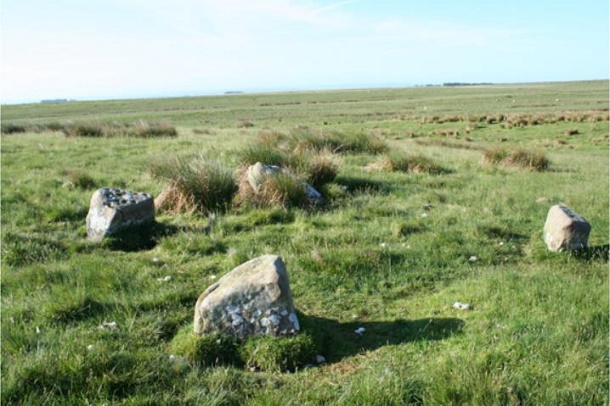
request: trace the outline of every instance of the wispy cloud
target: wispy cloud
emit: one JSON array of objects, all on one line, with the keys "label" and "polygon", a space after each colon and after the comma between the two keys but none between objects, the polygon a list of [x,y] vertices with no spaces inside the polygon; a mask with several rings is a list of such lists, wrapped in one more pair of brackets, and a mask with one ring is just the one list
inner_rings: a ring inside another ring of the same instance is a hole
[{"label": "wispy cloud", "polygon": [[348,4],[353,3],[353,0],[344,0],[346,1],[341,1],[333,4],[317,8],[318,9],[311,10],[312,14],[320,14],[325,13],[329,11],[343,7]]}]

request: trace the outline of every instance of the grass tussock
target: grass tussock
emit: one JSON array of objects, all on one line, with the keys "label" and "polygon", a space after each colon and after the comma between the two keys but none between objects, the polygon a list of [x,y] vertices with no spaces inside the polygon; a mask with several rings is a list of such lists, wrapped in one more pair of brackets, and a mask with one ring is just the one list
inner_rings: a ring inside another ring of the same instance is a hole
[{"label": "grass tussock", "polygon": [[[306,147],[299,143],[292,137],[279,132],[263,131],[255,141],[236,151],[235,160],[239,168],[237,175],[239,188],[237,205],[252,204],[258,207],[280,206],[285,207],[305,207],[311,203],[307,198],[307,184],[318,191],[336,178],[339,170],[336,155],[328,149],[318,149],[322,144],[315,146],[310,145]],[[260,189],[255,191],[248,180],[247,173],[248,168],[257,163],[281,168],[280,173],[269,175]]]},{"label": "grass tussock", "polygon": [[237,185],[233,177],[232,171],[219,162],[200,155],[193,159],[174,157],[163,162],[149,165],[149,172],[154,178],[166,180],[168,185],[155,202],[156,207],[166,209],[173,212],[198,212],[204,214],[212,213],[218,211],[222,212],[227,210],[230,206],[237,189]]},{"label": "grass tussock", "polygon": [[484,161],[493,165],[500,165],[516,167],[536,171],[546,171],[550,165],[550,161],[542,151],[538,150],[534,151],[530,151],[523,148],[517,148],[513,150],[509,150],[502,148],[494,148],[484,151]]},{"label": "grass tussock", "polygon": [[553,124],[559,122],[594,122],[607,121],[610,117],[607,110],[590,110],[576,112],[570,111],[564,112],[542,113],[510,113],[506,114],[500,113],[493,113],[478,115],[464,115],[442,116],[438,115],[424,116],[420,118],[420,124],[439,124],[463,122],[474,123],[481,123],[484,125],[491,125],[498,124],[506,128],[531,126],[535,126],[545,124]]},{"label": "grass tussock", "polygon": [[402,172],[419,173],[440,174],[450,172],[448,169],[438,164],[428,157],[423,155],[414,153],[404,154],[393,153],[387,155],[379,162],[371,164],[367,168],[368,171]]},{"label": "grass tussock", "polygon": [[269,207],[279,206],[284,208],[297,207],[306,207],[310,205],[305,183],[290,173],[280,172],[267,175],[258,190],[254,190],[252,184],[248,181],[247,167],[238,172],[239,185],[236,202],[237,206]]},{"label": "grass tussock", "polygon": [[283,167],[293,166],[293,158],[290,154],[275,147],[268,142],[262,141],[264,142],[253,142],[243,147],[235,152],[235,157],[238,167],[244,167],[253,165],[259,162],[267,165],[271,165]]},{"label": "grass tussock", "polygon": [[180,329],[170,344],[171,355],[181,357],[191,364],[203,367],[210,367],[222,365],[231,365],[240,366],[244,365],[248,368],[268,372],[285,372],[294,371],[314,361],[316,354],[316,346],[311,335],[303,333],[287,337],[269,337],[265,336],[251,337],[241,340],[219,334],[210,334],[198,335],[193,332],[191,324]]},{"label": "grass tussock", "polygon": [[176,128],[169,122],[163,121],[152,123],[141,120],[133,124],[113,123],[82,123],[66,124],[61,127],[61,131],[68,137],[84,137],[101,138],[124,137],[146,138],[167,137],[174,137],[178,135]]},{"label": "grass tussock", "polygon": [[310,156],[307,165],[307,182],[317,189],[321,188],[325,185],[334,181],[338,174],[339,168],[335,155],[328,151],[321,151],[320,153]]},{"label": "grass tussock", "polygon": [[361,132],[321,131],[301,126],[291,130],[289,137],[291,147],[296,153],[300,153],[304,151],[322,151],[327,150],[336,153],[360,153],[379,154],[388,150],[388,146],[381,138],[374,134],[368,134]]},{"label": "grass tussock", "polygon": [[9,123],[2,123],[0,127],[2,135],[3,134],[8,134],[25,133],[27,130],[26,126]]},{"label": "grass tussock", "polygon": [[313,339],[308,333],[301,333],[294,336],[288,337],[254,337],[246,341],[239,351],[241,357],[247,367],[269,372],[283,372],[294,371],[314,361],[316,354],[316,347]]},{"label": "grass tussock", "polygon": [[66,171],[67,180],[64,185],[69,187],[73,187],[84,190],[93,189],[97,187],[97,183],[95,179],[87,173],[79,170],[73,171]]}]

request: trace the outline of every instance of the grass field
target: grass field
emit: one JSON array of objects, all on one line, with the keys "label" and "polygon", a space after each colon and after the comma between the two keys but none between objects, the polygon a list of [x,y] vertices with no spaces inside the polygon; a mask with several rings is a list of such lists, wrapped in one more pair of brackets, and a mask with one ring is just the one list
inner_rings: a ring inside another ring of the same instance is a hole
[{"label": "grass field", "polygon": [[[609,164],[608,81],[537,84],[335,91],[2,106],[1,170],[2,270],[2,404],[47,404],[366,405],[439,404],[607,405],[609,397],[608,312]],[[87,243],[85,221],[90,197],[97,188],[108,186],[160,194],[166,183],[150,174],[150,166],[169,157],[212,157],[236,171],[246,148],[267,139],[302,140],[323,137],[344,140],[374,139],[385,147],[378,150],[336,148],[332,156],[338,175],[322,189],[328,204],[322,208],[239,206],[216,212],[216,226],[208,233],[208,214],[159,212],[148,237],[139,234],[112,238],[100,244]],[[293,370],[252,370],[236,361],[206,366],[174,356],[175,338],[192,325],[195,300],[212,281],[246,260],[265,254],[279,254],[286,263],[301,324],[326,364]],[[560,202],[570,206],[591,222],[590,249],[580,254],[548,252],[541,235],[548,208]],[[176,136],[69,136],[58,130],[85,124],[102,128],[123,128],[159,123],[176,128]],[[488,159],[493,151],[535,153],[548,159],[548,166],[530,167]],[[413,171],[414,158],[438,169]],[[451,307],[457,301],[471,304],[468,311]],[[358,326],[367,329],[362,336],[353,333]]]}]

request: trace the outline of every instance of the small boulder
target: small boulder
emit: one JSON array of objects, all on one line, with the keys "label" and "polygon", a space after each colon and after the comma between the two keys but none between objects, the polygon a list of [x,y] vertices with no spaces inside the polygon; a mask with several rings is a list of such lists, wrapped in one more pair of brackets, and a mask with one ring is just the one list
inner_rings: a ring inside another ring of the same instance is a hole
[{"label": "small boulder", "polygon": [[299,324],[292,301],[292,297],[285,265],[281,257],[274,255],[266,255],[251,260],[238,266],[205,290],[196,303],[194,321],[194,330],[195,334],[219,333],[241,338],[252,335],[264,335],[277,336],[295,334],[300,330]]},{"label": "small boulder", "polygon": [[121,229],[134,225],[138,225],[154,221],[155,215],[155,210],[153,196],[146,193],[129,191],[113,188],[101,188],[94,193],[91,199],[89,211],[86,218],[88,239],[94,241],[100,241],[107,235],[115,233]]},{"label": "small boulder", "polygon": [[[296,177],[287,170],[273,165],[268,165],[258,162],[248,168],[246,173],[248,182],[256,194],[260,191],[262,186],[266,180],[268,176],[271,176],[279,174],[285,174],[296,179]],[[307,195],[308,202],[313,205],[318,205],[323,204],[323,197],[319,192],[306,182],[302,182],[304,188]]]},{"label": "small boulder", "polygon": [[272,165],[267,165],[257,162],[257,163],[248,167],[247,172],[247,179],[250,185],[257,194],[268,176],[270,175],[282,173],[282,169],[280,167]]},{"label": "small boulder", "polygon": [[566,206],[560,205],[554,205],[549,210],[544,227],[544,239],[548,249],[555,252],[565,250],[580,250],[586,248],[588,243],[588,238],[591,228],[590,223],[583,217]]}]

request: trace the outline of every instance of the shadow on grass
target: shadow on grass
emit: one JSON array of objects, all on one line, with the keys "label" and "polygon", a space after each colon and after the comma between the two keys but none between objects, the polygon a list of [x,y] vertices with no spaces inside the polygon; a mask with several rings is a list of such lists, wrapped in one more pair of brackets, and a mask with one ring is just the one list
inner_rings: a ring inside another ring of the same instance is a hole
[{"label": "shadow on grass", "polygon": [[352,194],[359,193],[389,193],[390,189],[385,183],[369,179],[360,178],[354,177],[338,176],[335,180],[335,182],[344,187],[348,193]]},{"label": "shadow on grass", "polygon": [[[431,318],[412,320],[398,320],[386,322],[351,322],[343,323],[333,320],[318,317],[299,314],[302,330],[312,335],[318,347],[318,351],[326,357],[328,362],[337,362],[344,358],[358,354],[364,351],[374,350],[389,345],[397,345],[411,342],[443,340],[461,332],[465,321],[455,318]],[[364,327],[364,331],[361,335],[354,331]]]},{"label": "shadow on grass", "polygon": [[128,252],[147,250],[154,248],[158,243],[161,238],[175,234],[182,229],[174,225],[160,223],[156,222],[142,225],[128,227],[118,232],[107,237],[106,245],[112,250]]},{"label": "shadow on grass", "polygon": [[514,242],[524,241],[528,238],[526,235],[513,232],[503,227],[497,226],[483,226],[479,228],[482,233],[485,234],[488,238],[501,239],[505,241],[516,241]]},{"label": "shadow on grass", "polygon": [[597,246],[589,247],[579,250],[570,252],[572,256],[578,259],[585,261],[599,261],[608,262],[609,258],[610,244]]}]

